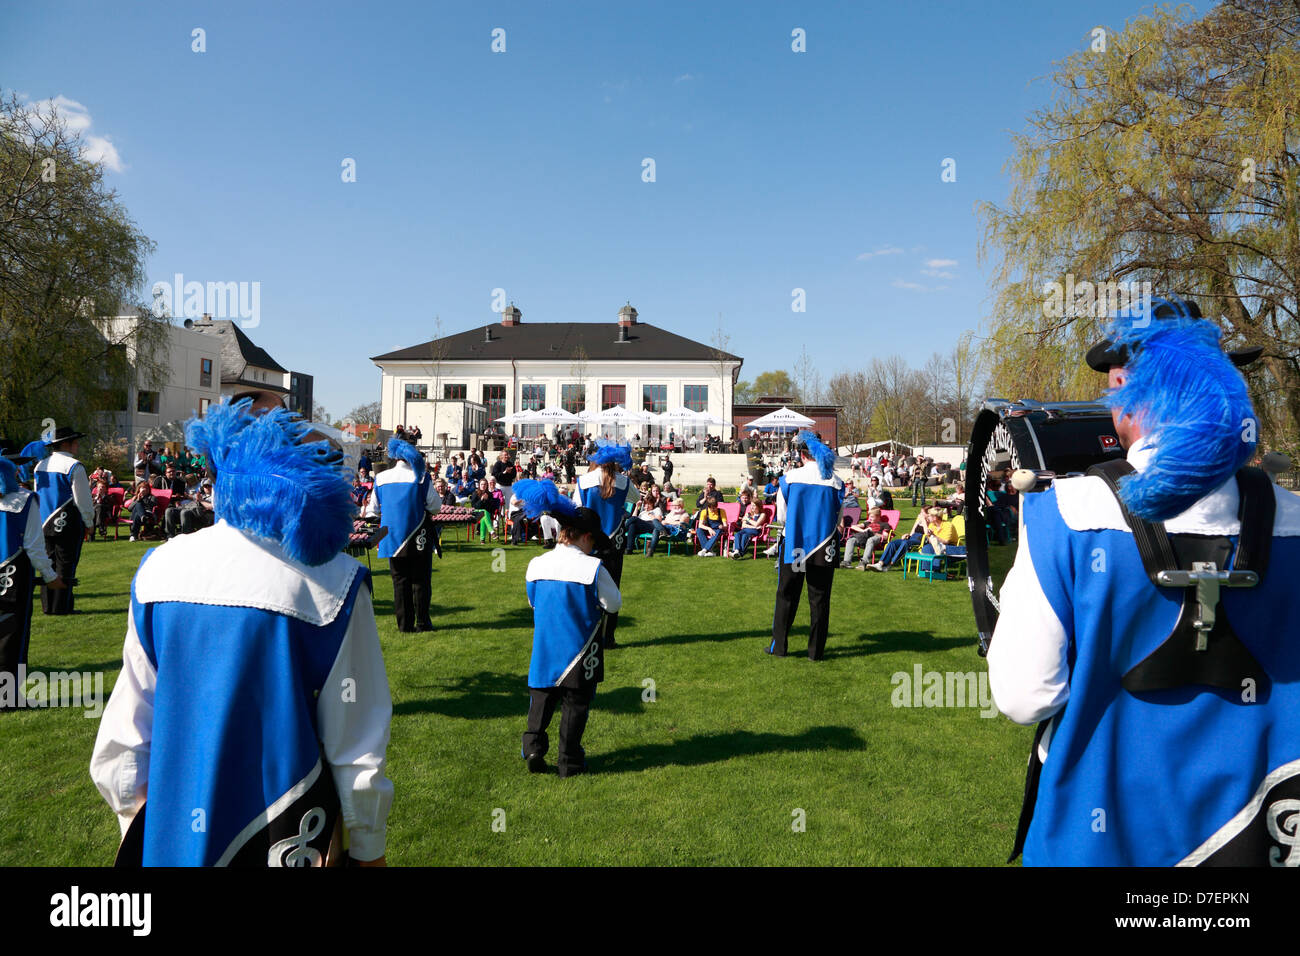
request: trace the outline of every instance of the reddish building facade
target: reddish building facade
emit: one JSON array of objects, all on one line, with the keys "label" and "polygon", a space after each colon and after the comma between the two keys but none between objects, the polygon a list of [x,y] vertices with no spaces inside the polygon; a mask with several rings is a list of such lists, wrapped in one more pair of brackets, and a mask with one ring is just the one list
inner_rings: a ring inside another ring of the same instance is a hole
[{"label": "reddish building facade", "polygon": [[731,420],[735,424],[737,437],[744,438],[748,436],[748,424],[784,406],[814,420],[813,431],[820,433],[824,443],[833,448],[838,447],[838,412],[841,406],[829,405],[806,405],[797,404],[785,397],[762,398],[758,403],[734,405]]}]

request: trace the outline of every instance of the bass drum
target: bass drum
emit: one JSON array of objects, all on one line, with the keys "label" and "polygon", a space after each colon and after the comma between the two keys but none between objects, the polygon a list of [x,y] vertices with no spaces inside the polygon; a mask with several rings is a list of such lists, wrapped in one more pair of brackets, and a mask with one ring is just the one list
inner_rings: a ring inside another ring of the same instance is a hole
[{"label": "bass drum", "polygon": [[[992,399],[985,402],[974,423],[966,459],[965,509],[968,580],[979,637],[979,653],[986,656],[999,612],[997,590],[1011,563],[1011,549],[1000,549],[995,558],[990,548],[991,506],[986,490],[989,477],[1003,479],[1020,468],[1066,477],[1081,474],[1094,465],[1123,455],[1108,408],[1098,401],[1046,403]],[[1040,479],[1036,492],[1050,486],[1050,480]]]}]

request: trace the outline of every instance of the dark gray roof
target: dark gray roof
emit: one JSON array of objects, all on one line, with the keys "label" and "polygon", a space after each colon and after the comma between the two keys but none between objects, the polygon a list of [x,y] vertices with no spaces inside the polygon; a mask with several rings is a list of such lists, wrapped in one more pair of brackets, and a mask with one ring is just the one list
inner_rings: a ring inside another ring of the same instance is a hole
[{"label": "dark gray roof", "polygon": [[288,372],[263,349],[254,344],[234,321],[226,319],[198,319],[190,327],[191,331],[220,336],[222,348],[222,382],[236,382],[249,365],[273,371]]},{"label": "dark gray roof", "polygon": [[[615,323],[524,323],[517,326],[491,325],[492,341],[485,341],[484,326],[373,357],[371,361],[431,361],[434,346],[445,350],[440,357],[447,360],[572,360],[575,350],[581,346],[590,362],[621,359],[685,361],[715,361],[718,355],[713,347],[647,324],[639,323],[628,328],[628,342],[618,342],[619,326]],[[741,361],[740,357],[724,352],[723,359]]]}]

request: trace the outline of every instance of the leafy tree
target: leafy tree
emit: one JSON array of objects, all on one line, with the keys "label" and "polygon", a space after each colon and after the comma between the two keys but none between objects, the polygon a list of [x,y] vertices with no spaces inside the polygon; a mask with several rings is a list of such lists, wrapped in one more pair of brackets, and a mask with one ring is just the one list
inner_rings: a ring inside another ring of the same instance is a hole
[{"label": "leafy tree", "polygon": [[863,371],[845,371],[832,376],[828,384],[828,393],[840,407],[838,418],[838,434],[840,444],[854,447],[867,443],[870,439],[872,419],[877,397],[870,380]]},{"label": "leafy tree", "polygon": [[1106,386],[1081,361],[1106,312],[1081,296],[1062,296],[1058,290],[1088,283],[1150,283],[1151,291],[1191,295],[1224,328],[1226,345],[1263,345],[1262,366],[1248,376],[1267,439],[1295,450],[1300,434],[1300,115],[1300,12],[1294,0],[1226,0],[1198,19],[1190,8],[1160,9],[1106,35],[1102,50],[1096,42],[1057,65],[1057,101],[1032,116],[1009,164],[1013,187],[1005,206],[983,205],[986,233],[983,254],[996,257],[994,309],[984,356],[999,380],[1015,381],[1018,393],[1039,398],[1091,398]]},{"label": "leafy tree", "polygon": [[[0,432],[22,442],[37,437],[46,418],[104,438],[115,430],[111,419],[103,413],[124,411],[131,383],[152,391],[167,381],[166,346],[169,321],[154,317],[141,303],[146,260],[153,247],[104,183],[102,167],[83,158],[80,135],[70,132],[53,107],[42,111],[27,106],[11,93],[0,99]],[[135,321],[113,321],[122,315],[135,316]]]},{"label": "leafy tree", "polygon": [[755,400],[763,397],[774,396],[788,396],[798,402],[798,390],[789,373],[785,369],[760,373],[753,382],[752,393]]},{"label": "leafy tree", "polygon": [[382,411],[382,402],[375,401],[360,405],[351,410],[346,417],[351,419],[355,424],[379,424]]}]

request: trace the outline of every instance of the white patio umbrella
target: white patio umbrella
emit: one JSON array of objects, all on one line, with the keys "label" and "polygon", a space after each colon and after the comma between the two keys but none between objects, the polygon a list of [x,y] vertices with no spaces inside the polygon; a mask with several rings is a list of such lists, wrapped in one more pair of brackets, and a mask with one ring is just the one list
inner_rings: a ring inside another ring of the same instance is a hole
[{"label": "white patio umbrella", "polygon": [[768,429],[785,431],[808,427],[815,424],[814,420],[792,410],[787,407],[783,407],[777,410],[752,421],[746,424],[745,428]]},{"label": "white patio umbrella", "polygon": [[546,425],[575,424],[582,420],[580,416],[569,412],[561,408],[550,406],[545,408],[517,413],[518,417],[514,424],[535,424]]}]

